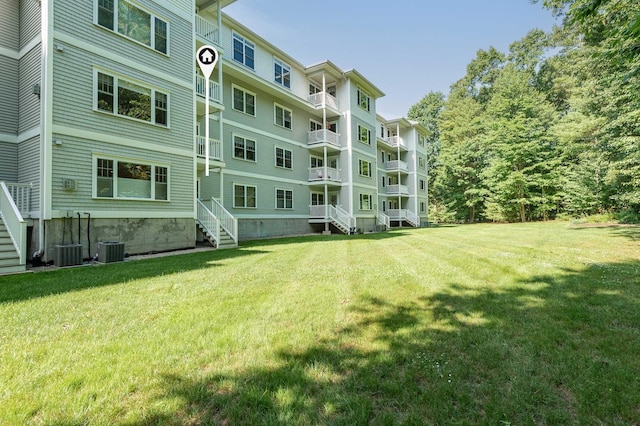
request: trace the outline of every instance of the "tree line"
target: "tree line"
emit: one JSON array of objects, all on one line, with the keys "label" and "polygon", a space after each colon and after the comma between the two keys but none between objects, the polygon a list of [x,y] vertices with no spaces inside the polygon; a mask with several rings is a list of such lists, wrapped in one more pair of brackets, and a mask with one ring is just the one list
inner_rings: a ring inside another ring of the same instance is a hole
[{"label": "tree line", "polygon": [[552,219],[562,216],[576,217],[601,213],[614,213],[621,221],[636,222],[640,219],[640,6],[636,0],[541,0],[541,5],[562,18],[562,24],[549,33],[534,29],[520,40],[511,44],[507,53],[492,48],[477,51],[477,56],[468,64],[465,76],[451,86],[449,93],[431,92],[409,110],[408,116],[421,122],[429,131],[429,185],[431,219],[439,221],[527,221]]}]

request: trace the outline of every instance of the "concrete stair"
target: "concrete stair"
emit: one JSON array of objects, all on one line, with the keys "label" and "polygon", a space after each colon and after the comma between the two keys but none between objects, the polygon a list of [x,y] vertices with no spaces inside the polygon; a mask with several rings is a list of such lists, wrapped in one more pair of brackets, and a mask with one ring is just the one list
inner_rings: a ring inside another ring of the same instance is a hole
[{"label": "concrete stair", "polygon": [[20,265],[20,259],[17,253],[10,237],[3,222],[0,219],[0,275],[5,274],[23,272],[26,270],[26,265]]}]

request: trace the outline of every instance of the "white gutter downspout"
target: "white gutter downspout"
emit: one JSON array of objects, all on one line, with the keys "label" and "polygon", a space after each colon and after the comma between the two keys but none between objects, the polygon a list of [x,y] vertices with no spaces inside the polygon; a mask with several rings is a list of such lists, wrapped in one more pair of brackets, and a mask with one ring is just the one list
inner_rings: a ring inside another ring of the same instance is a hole
[{"label": "white gutter downspout", "polygon": [[46,220],[51,218],[51,208],[50,204],[51,194],[51,183],[48,175],[51,171],[52,115],[52,68],[53,59],[51,53],[51,47],[53,43],[53,30],[51,32],[53,16],[52,10],[53,2],[49,0],[40,1],[41,13],[41,74],[40,107],[40,173],[39,215],[38,224],[39,228],[38,235],[38,248],[35,252],[46,258],[44,225]]},{"label": "white gutter downspout", "polygon": [[348,209],[349,215],[353,217],[353,206],[354,202],[353,197],[353,169],[354,167],[353,162],[352,139],[352,117],[351,113],[352,103],[352,93],[351,81],[349,77],[347,77],[348,96],[348,100],[349,110],[345,112],[347,120],[347,125],[348,131],[347,136],[348,158],[348,177],[349,183],[348,185],[349,201]]}]

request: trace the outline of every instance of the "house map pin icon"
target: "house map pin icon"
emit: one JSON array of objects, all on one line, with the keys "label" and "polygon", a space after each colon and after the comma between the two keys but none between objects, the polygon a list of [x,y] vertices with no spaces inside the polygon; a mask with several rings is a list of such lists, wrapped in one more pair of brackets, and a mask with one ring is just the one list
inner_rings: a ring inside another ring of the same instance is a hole
[{"label": "house map pin icon", "polygon": [[201,70],[205,78],[206,83],[205,96],[206,107],[205,122],[205,175],[209,177],[210,155],[210,124],[209,115],[210,117],[209,106],[210,93],[209,86],[209,80],[212,73],[218,60],[218,52],[213,46],[204,45],[197,50],[196,59]]},{"label": "house map pin icon", "polygon": [[208,81],[213,71],[218,60],[218,54],[217,50],[213,47],[208,45],[204,45],[198,49],[196,56],[197,61],[200,68],[204,76]]}]

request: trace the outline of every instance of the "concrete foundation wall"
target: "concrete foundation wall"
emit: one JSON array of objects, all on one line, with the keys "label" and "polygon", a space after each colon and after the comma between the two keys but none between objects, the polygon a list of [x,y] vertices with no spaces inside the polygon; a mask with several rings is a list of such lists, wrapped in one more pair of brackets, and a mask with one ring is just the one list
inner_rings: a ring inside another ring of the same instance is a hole
[{"label": "concrete foundation wall", "polygon": [[309,223],[308,219],[298,219],[284,218],[282,219],[238,219],[238,226],[239,240],[243,241],[292,235],[302,235],[316,232]]},{"label": "concrete foundation wall", "polygon": [[360,232],[367,232],[367,233],[376,231],[377,219],[375,218],[357,218],[356,223],[356,227],[359,233]]},{"label": "concrete foundation wall", "polygon": [[[66,219],[66,225],[63,219],[56,219],[46,222],[45,244],[46,250],[42,260],[46,262],[53,259],[54,245],[62,244],[79,243],[83,245],[83,258],[95,257],[98,249],[98,242],[116,241],[125,243],[125,253],[133,254],[168,251],[195,247],[196,239],[196,225],[194,219],[91,219],[90,234],[91,253],[89,253],[89,245],[87,231],[87,215],[81,217],[80,226],[80,238],[78,238],[78,219],[74,216],[73,220]],[[33,236],[30,240],[31,244],[29,256],[37,249],[37,233],[33,231]],[[38,226],[38,221],[34,222],[34,231]]]}]

